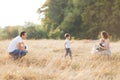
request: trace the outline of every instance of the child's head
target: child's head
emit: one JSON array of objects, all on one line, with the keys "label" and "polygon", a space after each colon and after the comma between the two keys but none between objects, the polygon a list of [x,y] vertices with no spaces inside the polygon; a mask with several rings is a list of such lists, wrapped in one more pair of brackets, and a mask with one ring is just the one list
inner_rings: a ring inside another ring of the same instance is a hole
[{"label": "child's head", "polygon": [[71,34],[67,33],[63,36],[66,38],[70,39],[70,35]]}]

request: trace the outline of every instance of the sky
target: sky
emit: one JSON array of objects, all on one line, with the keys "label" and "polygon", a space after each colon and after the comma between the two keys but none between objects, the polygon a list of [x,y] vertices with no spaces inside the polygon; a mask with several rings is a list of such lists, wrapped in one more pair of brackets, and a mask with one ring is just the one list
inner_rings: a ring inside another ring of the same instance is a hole
[{"label": "sky", "polygon": [[39,14],[37,14],[37,9],[43,5],[46,0],[0,0],[0,27],[10,26],[19,25],[24,25],[25,22],[31,22],[35,23],[40,24]]}]

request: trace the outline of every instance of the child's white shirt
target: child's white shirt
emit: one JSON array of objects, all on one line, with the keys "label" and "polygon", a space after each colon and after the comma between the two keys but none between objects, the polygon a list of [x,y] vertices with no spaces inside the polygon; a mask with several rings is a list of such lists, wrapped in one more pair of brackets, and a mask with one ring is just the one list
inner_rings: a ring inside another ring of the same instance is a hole
[{"label": "child's white shirt", "polygon": [[71,43],[69,39],[66,39],[65,42],[65,46],[66,48],[70,48],[70,45]]}]

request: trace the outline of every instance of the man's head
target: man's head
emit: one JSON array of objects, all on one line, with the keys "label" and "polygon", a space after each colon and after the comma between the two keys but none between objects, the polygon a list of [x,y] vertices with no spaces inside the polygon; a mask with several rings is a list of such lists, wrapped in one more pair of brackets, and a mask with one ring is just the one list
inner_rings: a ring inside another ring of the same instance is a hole
[{"label": "man's head", "polygon": [[20,33],[20,37],[23,39],[26,39],[27,37],[27,35],[25,31],[23,31]]}]

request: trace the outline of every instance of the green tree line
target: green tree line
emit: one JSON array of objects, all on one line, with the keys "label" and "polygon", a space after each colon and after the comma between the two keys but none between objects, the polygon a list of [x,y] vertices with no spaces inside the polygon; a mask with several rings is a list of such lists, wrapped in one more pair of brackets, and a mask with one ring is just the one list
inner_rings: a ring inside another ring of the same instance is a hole
[{"label": "green tree line", "polygon": [[42,20],[42,25],[47,33],[49,39],[50,38],[58,39],[65,38],[62,36],[66,33],[70,33],[75,39],[97,39],[100,32],[104,30],[108,32],[111,36],[112,34],[113,39],[117,39],[116,40],[120,39],[120,33],[119,35],[120,25],[120,0],[46,0],[45,4],[40,8],[38,9],[38,13],[40,14],[44,14],[45,16]]},{"label": "green tree line", "polygon": [[26,31],[27,33],[27,39],[41,39],[48,38],[47,33],[43,28],[44,27],[40,27],[42,26],[29,22],[26,22],[24,26],[7,26],[4,28],[0,28],[0,40],[11,39],[19,35],[21,31]]}]

